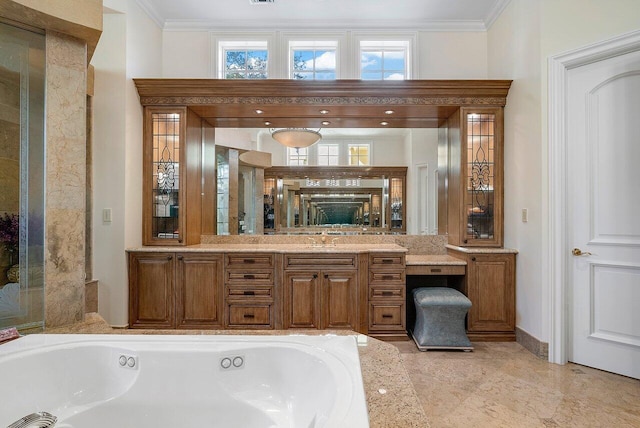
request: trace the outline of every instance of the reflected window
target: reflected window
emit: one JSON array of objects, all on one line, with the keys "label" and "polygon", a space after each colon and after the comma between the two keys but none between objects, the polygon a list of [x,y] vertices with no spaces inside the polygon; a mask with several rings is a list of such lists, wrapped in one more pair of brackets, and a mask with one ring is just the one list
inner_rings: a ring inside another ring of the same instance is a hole
[{"label": "reflected window", "polygon": [[339,165],[339,144],[318,144],[318,155],[317,164],[321,166],[335,166]]},{"label": "reflected window", "polygon": [[348,147],[349,158],[348,165],[353,166],[366,166],[370,165],[370,144],[349,144]]},{"label": "reflected window", "polygon": [[308,148],[287,148],[287,164],[291,166],[303,166],[308,165]]}]

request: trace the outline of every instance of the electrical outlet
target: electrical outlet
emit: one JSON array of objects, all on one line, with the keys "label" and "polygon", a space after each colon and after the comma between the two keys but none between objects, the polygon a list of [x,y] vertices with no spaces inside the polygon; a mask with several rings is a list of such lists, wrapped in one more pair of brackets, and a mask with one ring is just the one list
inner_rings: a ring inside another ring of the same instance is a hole
[{"label": "electrical outlet", "polygon": [[528,222],[528,210],[527,208],[523,208],[521,212],[522,220],[523,224],[524,223]]}]

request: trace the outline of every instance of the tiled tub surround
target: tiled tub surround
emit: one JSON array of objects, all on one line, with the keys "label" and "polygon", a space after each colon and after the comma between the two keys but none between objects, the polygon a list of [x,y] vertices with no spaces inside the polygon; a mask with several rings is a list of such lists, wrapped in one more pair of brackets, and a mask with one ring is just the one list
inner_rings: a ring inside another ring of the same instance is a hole
[{"label": "tiled tub surround", "polygon": [[[358,347],[363,382],[369,416],[370,428],[429,428],[429,423],[401,360],[398,349],[393,345],[372,338],[368,338],[366,345]],[[140,330],[112,329],[98,314],[87,314],[84,322],[78,323],[63,327],[47,329],[45,333],[96,334],[169,334],[192,335],[235,335],[239,334],[258,335],[287,335],[291,332],[283,331],[249,330],[245,331],[211,330]],[[312,331],[304,333],[311,335],[336,334],[340,335],[355,334],[349,331]]]}]

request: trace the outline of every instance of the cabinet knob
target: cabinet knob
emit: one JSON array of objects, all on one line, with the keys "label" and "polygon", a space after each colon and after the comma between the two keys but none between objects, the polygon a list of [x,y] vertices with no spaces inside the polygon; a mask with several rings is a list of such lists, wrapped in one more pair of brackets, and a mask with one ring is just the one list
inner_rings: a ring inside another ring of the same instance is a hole
[{"label": "cabinet knob", "polygon": [[476,261],[476,257],[472,257],[471,260],[475,262]]},{"label": "cabinet knob", "polygon": [[315,279],[319,277],[318,276],[317,274],[313,274],[313,278]]},{"label": "cabinet knob", "polygon": [[468,240],[466,238],[463,242],[466,244],[467,242],[468,244]]},{"label": "cabinet knob", "polygon": [[328,274],[324,274],[324,278],[328,278],[330,276]]},{"label": "cabinet knob", "polygon": [[183,260],[183,256],[182,255],[178,255],[180,256],[177,256],[178,261],[179,260]]},{"label": "cabinet knob", "polygon": [[178,239],[178,243],[183,243],[183,239]]},{"label": "cabinet knob", "polygon": [[167,256],[167,260],[172,260],[173,258],[173,256]]}]

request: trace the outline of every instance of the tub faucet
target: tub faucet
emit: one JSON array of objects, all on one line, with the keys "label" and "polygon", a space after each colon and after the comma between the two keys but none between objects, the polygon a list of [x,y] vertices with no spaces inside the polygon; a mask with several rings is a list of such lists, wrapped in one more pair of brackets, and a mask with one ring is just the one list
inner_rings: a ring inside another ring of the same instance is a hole
[{"label": "tub faucet", "polygon": [[46,412],[40,412],[36,413],[33,413],[22,418],[11,424],[6,428],[26,428],[30,427],[53,428],[57,421],[57,418],[51,414]]}]

